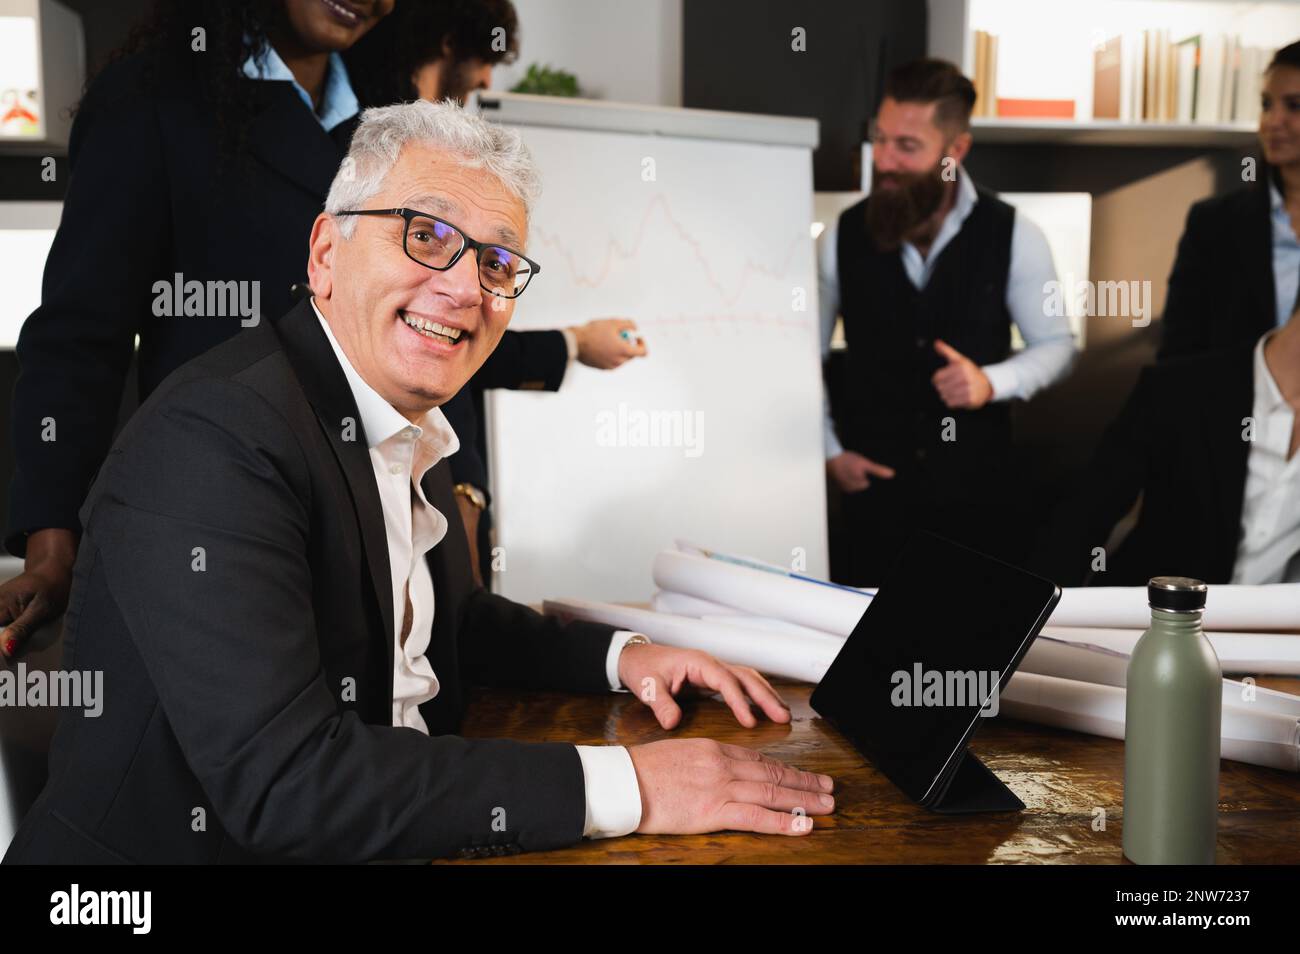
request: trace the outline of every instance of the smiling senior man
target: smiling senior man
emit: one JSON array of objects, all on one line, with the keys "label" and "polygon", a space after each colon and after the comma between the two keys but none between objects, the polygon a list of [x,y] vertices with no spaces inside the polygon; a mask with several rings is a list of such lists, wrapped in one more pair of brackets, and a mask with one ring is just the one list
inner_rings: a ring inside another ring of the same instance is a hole
[{"label": "smiling senior man", "polygon": [[681,719],[672,693],[689,684],[721,693],[743,725],[755,726],[751,700],[776,722],[789,721],[788,709],[757,672],[591,623],[552,620],[475,586],[445,459],[458,445],[438,407],[463,385],[500,340],[516,301],[540,267],[523,255],[536,174],[518,136],[448,104],[417,102],[367,111],[311,234],[309,272],[315,299],[239,335],[178,370],[146,401],[117,441],[80,513],[85,530],[66,618],[64,667],[104,671],[104,705],[98,719],[66,711],[55,736],[49,783],[13,841],[6,862],[190,862],[401,859],[555,848],[588,836],[732,829],[801,835],[833,807],[831,778],[794,769],[751,750],[699,738],[624,747],[456,738],[466,684],[607,691],[633,685],[667,730]]}]

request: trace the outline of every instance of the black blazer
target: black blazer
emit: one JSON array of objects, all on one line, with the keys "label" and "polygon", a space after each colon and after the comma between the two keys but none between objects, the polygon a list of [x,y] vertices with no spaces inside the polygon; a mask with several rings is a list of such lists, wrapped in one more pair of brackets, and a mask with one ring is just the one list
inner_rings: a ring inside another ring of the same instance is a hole
[{"label": "black blazer", "polygon": [[[1182,575],[1217,584],[1230,583],[1238,550],[1249,444],[1242,436],[1254,402],[1253,341],[1194,356],[1171,359],[1143,369],[1134,392],[1106,432],[1093,459],[1042,534],[1029,567],[1063,585],[1144,585],[1154,575]],[[1104,547],[1113,528],[1142,496],[1137,522],[1116,553],[1107,555],[1106,572],[1090,574],[1094,547]]]},{"label": "black blazer", "polygon": [[441,685],[438,695],[420,709],[432,735],[391,726],[394,615],[382,508],[362,428],[347,440],[344,419],[360,420],[346,378],[308,302],[274,323],[267,322],[213,349],[173,374],[136,413],[115,443],[80,514],[85,526],[66,620],[64,669],[103,671],[104,697],[100,718],[64,711],[52,747],[49,782],[10,846],[6,862],[240,862],[252,860],[362,861],[555,848],[581,839],[585,817],[584,776],[576,750],[569,744],[462,739],[448,734],[460,721],[467,683],[608,692],[604,663],[613,629],[580,621],[564,624],[474,586],[446,460],[425,475],[423,490],[450,522],[445,538],[428,556],[437,604],[428,656]]},{"label": "black blazer", "polygon": [[500,342],[468,384],[443,409],[461,443],[461,450],[450,458],[453,480],[457,483],[469,483],[487,493],[489,485],[487,451],[479,439],[480,426],[478,408],[481,403],[483,390],[490,388],[557,391],[562,383],[568,364],[568,347],[563,332],[556,330],[514,332],[506,330]]},{"label": "black blazer", "polygon": [[[153,314],[156,280],[257,281],[263,319],[284,314],[291,307],[290,285],[305,281],[309,234],[356,125],[352,119],[326,133],[288,82],[247,80],[258,101],[238,164],[220,166],[215,116],[201,105],[193,77],[169,76],[157,89],[141,87],[145,62],[137,55],[107,67],[89,90],[74,121],[69,148],[70,176],[61,222],[46,262],[40,307],[24,323],[16,348],[21,370],[15,389],[12,416],[16,464],[5,545],[15,555],[25,554],[25,532],[52,527],[78,529],[77,512],[112,440],[135,339],[139,335],[138,382],[141,402],[174,368],[241,331],[240,317],[160,317]],[[43,440],[46,418],[54,418],[57,440]]]},{"label": "black blazer", "polygon": [[1267,178],[1244,188],[1199,202],[1191,206],[1170,277],[1162,324],[1162,340],[1158,356],[1159,360],[1254,341],[1277,325],[1276,298]]}]

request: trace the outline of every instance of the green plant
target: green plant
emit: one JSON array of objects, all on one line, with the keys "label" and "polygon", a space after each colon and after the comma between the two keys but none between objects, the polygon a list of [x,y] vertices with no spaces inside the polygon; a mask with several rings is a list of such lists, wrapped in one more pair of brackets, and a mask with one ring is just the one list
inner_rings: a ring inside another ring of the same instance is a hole
[{"label": "green plant", "polygon": [[562,70],[552,70],[549,65],[544,66],[534,63],[529,66],[523,78],[511,88],[510,92],[569,97],[579,96],[579,89],[576,77],[572,74]]}]

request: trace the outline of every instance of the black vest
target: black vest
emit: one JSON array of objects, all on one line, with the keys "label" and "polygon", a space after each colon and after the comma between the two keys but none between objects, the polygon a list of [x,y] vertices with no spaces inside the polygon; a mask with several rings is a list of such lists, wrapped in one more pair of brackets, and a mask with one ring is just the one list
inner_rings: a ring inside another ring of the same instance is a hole
[{"label": "black vest", "polygon": [[1010,409],[1006,402],[991,403],[974,412],[946,408],[931,382],[931,375],[946,363],[933,348],[940,338],[982,367],[1009,357],[1012,319],[1005,303],[1015,209],[981,188],[979,198],[956,236],[940,252],[926,287],[918,291],[906,276],[900,251],[878,250],[865,225],[868,198],[844,211],[838,222],[837,264],[847,355],[846,406],[838,416],[844,446],[897,469],[896,481],[929,500],[943,504],[982,496],[1000,477],[1012,444]]}]

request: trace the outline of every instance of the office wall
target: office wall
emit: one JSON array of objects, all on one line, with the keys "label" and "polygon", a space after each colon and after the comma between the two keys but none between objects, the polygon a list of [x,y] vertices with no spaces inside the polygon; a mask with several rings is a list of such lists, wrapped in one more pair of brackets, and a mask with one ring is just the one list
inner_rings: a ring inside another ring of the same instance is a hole
[{"label": "office wall", "polygon": [[508,89],[523,76],[529,64],[538,63],[575,74],[584,95],[609,100],[668,106],[681,106],[683,0],[514,0],[520,23],[521,56],[515,64],[496,69],[493,82],[497,88]]},{"label": "office wall", "polygon": [[[794,5],[785,0],[749,0],[744,4],[745,16],[737,16],[734,4],[700,0],[687,4],[684,13],[683,90],[682,106],[811,117],[819,119],[821,142],[813,158],[816,191],[851,191],[859,186],[857,159],[868,121],[874,113],[884,76],[891,67],[926,53],[926,7],[920,0],[873,0],[869,3],[834,0]],[[802,27],[806,50],[792,49],[793,31]]]}]

